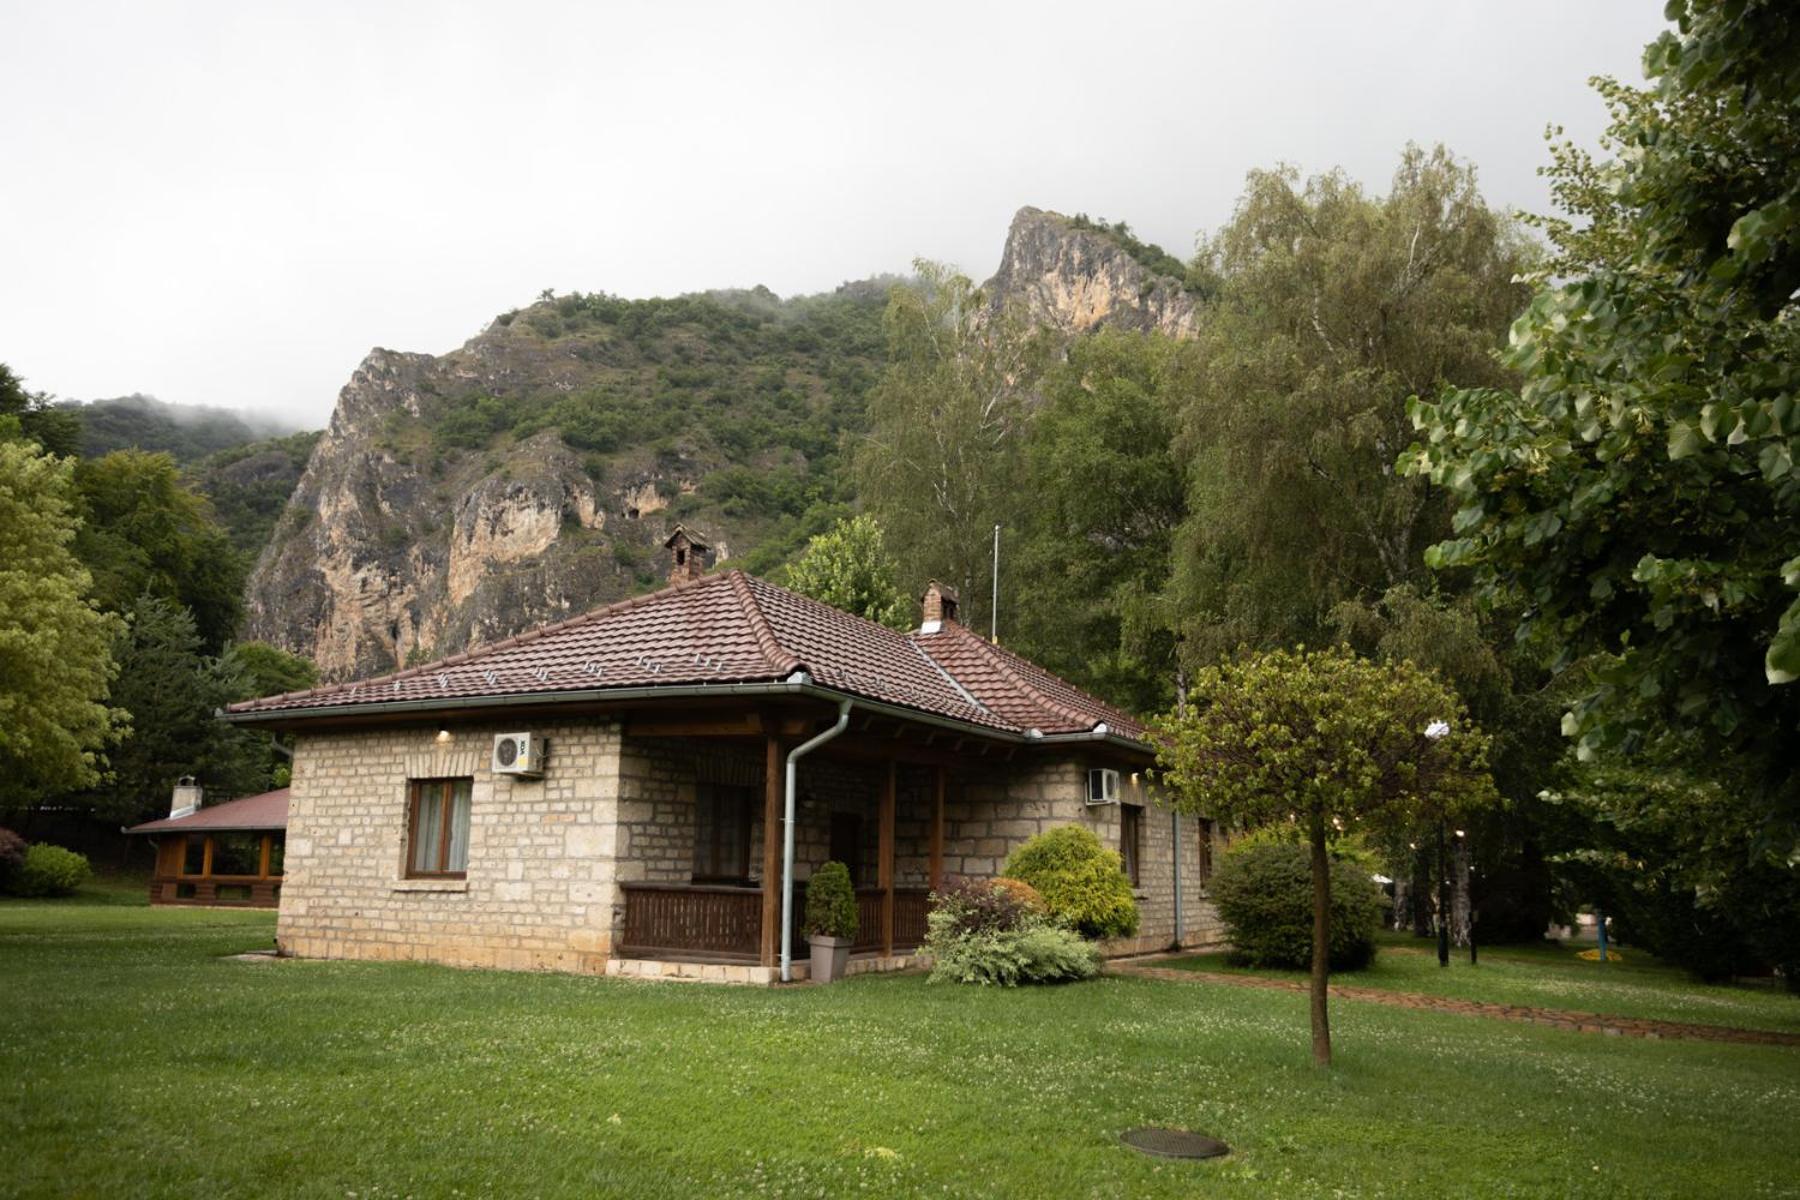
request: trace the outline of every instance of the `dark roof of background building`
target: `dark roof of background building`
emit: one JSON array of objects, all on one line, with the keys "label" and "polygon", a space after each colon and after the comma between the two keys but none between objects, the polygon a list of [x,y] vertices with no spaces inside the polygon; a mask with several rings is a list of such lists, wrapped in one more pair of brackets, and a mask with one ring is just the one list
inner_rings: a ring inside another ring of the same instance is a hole
[{"label": "dark roof of background building", "polygon": [[1100,724],[1124,738],[1144,738],[1143,723],[950,620],[933,633],[902,633],[732,569],[617,603],[430,664],[386,675],[233,704],[227,712],[249,716],[299,710],[344,710],[387,702],[496,700],[570,692],[781,681],[803,670],[815,683],[838,692],[1002,732],[1056,734],[1094,731]]},{"label": "dark roof of background building", "polygon": [[288,822],[289,788],[282,789],[202,807],[184,816],[158,819],[132,827],[125,832],[136,834],[224,831],[285,831]]}]

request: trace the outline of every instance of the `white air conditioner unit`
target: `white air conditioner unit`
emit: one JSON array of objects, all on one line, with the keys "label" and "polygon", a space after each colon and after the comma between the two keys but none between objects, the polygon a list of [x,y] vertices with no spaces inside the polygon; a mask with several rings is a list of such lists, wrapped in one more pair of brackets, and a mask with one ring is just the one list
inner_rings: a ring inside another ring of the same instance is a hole
[{"label": "white air conditioner unit", "polygon": [[1119,803],[1119,793],[1120,775],[1117,770],[1108,768],[1093,768],[1088,773],[1088,793],[1086,803],[1091,806],[1109,805]]},{"label": "white air conditioner unit", "polygon": [[524,778],[540,778],[543,773],[543,761],[547,753],[547,740],[530,732],[496,734],[494,738],[491,768],[495,774]]}]

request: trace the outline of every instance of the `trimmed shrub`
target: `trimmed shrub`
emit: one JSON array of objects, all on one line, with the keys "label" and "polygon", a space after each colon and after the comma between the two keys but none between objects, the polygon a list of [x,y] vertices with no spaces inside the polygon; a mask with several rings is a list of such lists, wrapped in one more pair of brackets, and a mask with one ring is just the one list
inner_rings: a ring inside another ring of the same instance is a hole
[{"label": "trimmed shrub", "polygon": [[1128,937],[1137,931],[1139,919],[1138,909],[1118,853],[1104,849],[1090,829],[1069,824],[1037,834],[1015,849],[1006,861],[1003,874],[1032,886],[1042,897],[1052,915],[1089,938]]},{"label": "trimmed shrub", "polygon": [[[1312,884],[1309,847],[1297,842],[1260,839],[1231,847],[1210,882],[1211,896],[1227,929],[1233,948],[1230,961],[1248,966],[1305,969],[1310,966],[1312,938]],[[1354,970],[1366,967],[1376,957],[1375,935],[1381,921],[1382,894],[1361,858],[1333,856],[1330,863],[1330,969]]]},{"label": "trimmed shrub", "polygon": [[71,894],[90,878],[91,872],[87,859],[80,854],[60,847],[40,843],[28,847],[14,880],[13,889],[17,895],[32,897],[62,896]]},{"label": "trimmed shrub", "polygon": [[1100,956],[1098,948],[1072,930],[1039,916],[1027,916],[1024,926],[1008,930],[962,930],[957,927],[954,914],[940,909],[930,914],[925,949],[934,962],[929,981],[1006,986],[1076,981],[1091,978],[1099,972]]},{"label": "trimmed shrub", "polygon": [[814,872],[806,886],[805,931],[808,936],[854,938],[858,930],[858,914],[854,890],[846,864],[829,860]]},{"label": "trimmed shrub", "polygon": [[986,932],[1007,932],[1019,929],[1031,918],[1049,916],[1048,907],[1036,890],[1019,880],[1005,878],[991,879],[954,879],[932,897],[933,915],[942,914],[942,924],[947,932],[963,933]]},{"label": "trimmed shrub", "polygon": [[23,863],[28,844],[25,839],[10,829],[0,827],[0,891],[9,890],[9,883]]}]

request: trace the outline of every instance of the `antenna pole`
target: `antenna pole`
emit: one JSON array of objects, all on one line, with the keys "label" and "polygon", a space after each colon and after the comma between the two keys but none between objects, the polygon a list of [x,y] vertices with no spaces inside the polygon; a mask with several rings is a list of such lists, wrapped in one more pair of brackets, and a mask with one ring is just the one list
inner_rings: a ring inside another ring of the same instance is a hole
[{"label": "antenna pole", "polygon": [[1000,544],[1001,524],[995,523],[993,533],[993,563],[992,598],[990,616],[990,641],[997,644],[997,621],[998,609]]}]

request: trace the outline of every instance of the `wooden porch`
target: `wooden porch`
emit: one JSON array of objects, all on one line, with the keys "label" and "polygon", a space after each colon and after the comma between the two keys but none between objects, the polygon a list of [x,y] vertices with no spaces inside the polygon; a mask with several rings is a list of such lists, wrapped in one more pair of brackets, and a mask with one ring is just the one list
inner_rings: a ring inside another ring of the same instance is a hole
[{"label": "wooden porch", "polygon": [[[763,945],[764,889],[760,887],[658,883],[624,883],[625,914],[620,953],[628,957],[671,959],[699,958],[724,962],[759,962]],[[852,946],[852,954],[880,953],[886,956],[916,948],[924,941],[929,888],[863,888],[856,892],[860,931]],[[797,958],[807,953],[803,927],[805,883],[795,886],[792,945]],[[775,912],[779,922],[779,890],[777,886]]]},{"label": "wooden porch", "polygon": [[[753,882],[622,881],[623,916],[614,945],[617,957],[755,964],[771,969],[779,964],[781,941],[782,826],[785,808],[784,771],[786,753],[806,726],[762,736],[761,870],[750,870]],[[924,788],[930,811],[915,815],[924,819],[925,837],[910,844],[915,863],[922,854],[927,886],[897,885],[896,822],[901,762],[891,739],[872,754],[858,754],[855,760],[877,771],[873,886],[857,887],[858,932],[851,953],[889,958],[914,950],[924,942],[930,891],[942,882],[948,764],[943,758],[931,764],[930,787]],[[796,882],[791,907],[793,956],[801,960],[809,953],[803,927],[807,884]],[[694,737],[704,731],[693,726],[655,728],[655,734]],[[626,731],[648,736],[652,731],[641,725]],[[925,766],[912,758],[908,767]]]}]

